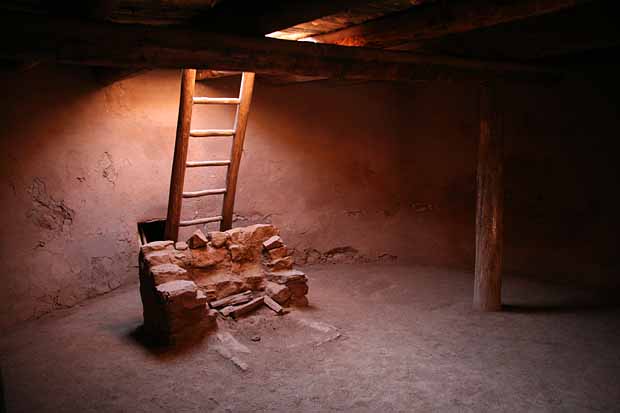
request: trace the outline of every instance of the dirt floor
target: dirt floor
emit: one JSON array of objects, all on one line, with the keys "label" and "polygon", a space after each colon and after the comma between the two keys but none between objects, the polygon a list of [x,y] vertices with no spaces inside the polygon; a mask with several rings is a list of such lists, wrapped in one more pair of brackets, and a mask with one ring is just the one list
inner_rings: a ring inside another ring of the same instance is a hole
[{"label": "dirt floor", "polygon": [[171,354],[142,346],[137,329],[141,322],[141,306],[136,286],[129,286],[85,304],[25,325],[0,340],[1,362],[8,412],[76,412],[97,411],[130,412],[186,411],[217,412],[313,412],[336,411],[382,412],[441,411],[561,411],[620,411],[620,309],[595,292],[542,284],[507,276],[504,285],[504,313],[477,313],[471,310],[472,275],[464,272],[394,264],[390,265],[341,265],[307,267],[310,284],[310,308],[279,317],[264,309],[237,322],[220,322],[220,329],[200,345]]}]

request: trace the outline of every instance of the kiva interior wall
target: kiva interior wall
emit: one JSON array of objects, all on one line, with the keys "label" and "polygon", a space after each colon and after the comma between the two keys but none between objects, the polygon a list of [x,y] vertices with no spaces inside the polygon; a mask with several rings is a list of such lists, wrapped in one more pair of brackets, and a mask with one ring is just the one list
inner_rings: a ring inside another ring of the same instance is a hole
[{"label": "kiva interior wall", "polygon": [[[280,228],[300,263],[347,261],[410,261],[423,264],[473,268],[475,177],[478,125],[477,90],[476,85],[319,82],[279,86],[257,81],[242,163],[236,208],[238,226],[270,221]],[[0,109],[2,233],[0,256],[3,267],[0,295],[0,328],[4,328],[137,280],[137,221],[165,216],[178,106],[179,72],[154,71],[108,85],[102,85],[88,68],[43,65],[24,73],[3,73],[1,81],[4,94]],[[615,208],[603,198],[617,177],[609,132],[618,130],[617,107],[611,97],[583,82],[576,86],[517,86],[504,89],[506,112],[506,270],[540,277],[594,283],[616,282],[615,248],[617,239]],[[196,107],[194,127],[225,128],[232,126],[233,114],[231,107]],[[192,141],[189,154],[191,159],[227,159],[229,143],[224,139]],[[186,187],[196,189],[221,187],[225,170],[190,170]],[[199,95],[235,96],[239,78],[209,81],[196,87]],[[221,198],[185,202],[184,218],[217,214]]]}]

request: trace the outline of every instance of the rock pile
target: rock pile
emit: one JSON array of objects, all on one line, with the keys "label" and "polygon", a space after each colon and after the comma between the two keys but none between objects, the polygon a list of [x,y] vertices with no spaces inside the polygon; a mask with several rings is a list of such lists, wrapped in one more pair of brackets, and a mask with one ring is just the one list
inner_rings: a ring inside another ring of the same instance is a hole
[{"label": "rock pile", "polygon": [[172,344],[201,337],[210,329],[216,326],[216,314],[235,318],[264,304],[279,314],[283,313],[282,306],[307,306],[308,281],[304,273],[293,269],[294,261],[275,227],[271,225],[255,225],[247,227],[236,228],[223,232],[210,232],[207,236],[198,229],[186,242],[158,241],[142,245],[140,256],[140,289],[144,310],[144,327],[147,334],[161,342]]}]

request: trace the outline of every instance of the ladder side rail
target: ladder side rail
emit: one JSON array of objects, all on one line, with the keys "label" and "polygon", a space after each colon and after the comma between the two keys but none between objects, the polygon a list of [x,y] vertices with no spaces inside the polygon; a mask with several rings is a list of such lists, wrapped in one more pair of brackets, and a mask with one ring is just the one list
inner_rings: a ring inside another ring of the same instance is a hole
[{"label": "ladder side rail", "polygon": [[183,69],[181,82],[179,112],[177,125],[174,154],[172,168],[165,232],[165,239],[170,240],[177,241],[178,237],[179,225],[182,206],[182,198],[187,158],[192,112],[193,98],[195,87],[196,69]]},{"label": "ladder side rail", "polygon": [[220,230],[224,231],[232,228],[232,222],[237,182],[244,142],[253,91],[255,74],[251,72],[243,72],[240,89],[239,98],[239,104],[237,108],[234,125],[235,134],[234,135],[231,149],[230,164],[228,168],[226,179],[226,192],[224,195],[221,217]]}]

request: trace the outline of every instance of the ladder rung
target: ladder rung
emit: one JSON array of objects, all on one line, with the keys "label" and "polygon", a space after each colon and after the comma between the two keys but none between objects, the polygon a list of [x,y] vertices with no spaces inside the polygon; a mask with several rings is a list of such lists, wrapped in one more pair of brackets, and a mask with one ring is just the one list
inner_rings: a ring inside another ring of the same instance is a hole
[{"label": "ladder rung", "polygon": [[203,218],[185,221],[180,221],[179,226],[183,227],[185,226],[189,226],[203,224],[214,222],[217,222],[222,220],[222,216],[217,216],[213,217]]},{"label": "ladder rung", "polygon": [[221,98],[201,97],[193,97],[193,104],[217,104],[232,105],[236,105],[240,103],[240,98]]},{"label": "ladder rung", "polygon": [[211,195],[217,195],[226,193],[226,188],[221,188],[223,189],[211,189],[198,191],[188,192],[183,192],[182,196],[184,197],[182,198],[190,198],[206,196]]},{"label": "ladder rung", "polygon": [[190,130],[190,136],[195,137],[207,137],[228,136],[234,136],[236,130],[232,129],[207,129],[205,130]]},{"label": "ladder rung", "polygon": [[230,160],[216,160],[214,161],[188,161],[186,164],[187,167],[198,167],[217,166],[225,166],[230,164]]}]

